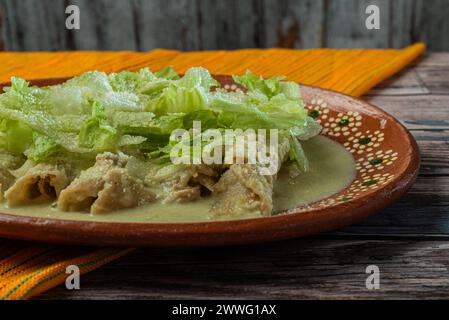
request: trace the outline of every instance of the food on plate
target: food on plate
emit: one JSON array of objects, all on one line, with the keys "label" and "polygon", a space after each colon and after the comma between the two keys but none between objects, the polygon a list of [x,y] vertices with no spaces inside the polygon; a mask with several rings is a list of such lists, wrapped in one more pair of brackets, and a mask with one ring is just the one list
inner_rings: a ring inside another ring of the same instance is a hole
[{"label": "food on plate", "polygon": [[[12,78],[11,84],[0,97],[0,193],[8,210],[18,210],[25,207],[47,208],[59,216],[87,213],[97,216],[136,214],[138,208],[141,215],[161,217],[164,211],[195,210],[205,212],[210,219],[224,219],[250,214],[254,216],[269,216],[284,208],[286,201],[276,200],[281,187],[293,198],[289,185],[301,188],[301,181],[308,182],[311,193],[305,198],[313,200],[335,193],[353,179],[352,157],[339,145],[320,135],[321,127],[307,112],[302,100],[299,85],[279,77],[265,79],[250,72],[233,78],[237,85],[230,90],[221,86],[205,68],[195,67],[180,76],[170,67],[155,73],[145,69],[135,72],[125,71],[109,74],[97,71],[88,72],[58,85],[35,88],[22,78]],[[332,187],[317,188],[314,184],[321,183]],[[321,173],[338,182],[327,182]],[[345,180],[337,175],[345,172]],[[340,173],[332,172],[340,168]]]}]

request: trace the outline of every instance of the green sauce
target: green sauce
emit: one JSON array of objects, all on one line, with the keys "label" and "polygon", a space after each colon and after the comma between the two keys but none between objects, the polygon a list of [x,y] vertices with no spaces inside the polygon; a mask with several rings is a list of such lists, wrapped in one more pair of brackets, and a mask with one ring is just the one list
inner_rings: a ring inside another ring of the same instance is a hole
[{"label": "green sauce", "polygon": [[[288,171],[285,167],[279,172],[274,191],[274,213],[278,213],[295,207],[309,204],[333,195],[348,186],[356,176],[355,163],[351,154],[341,145],[323,136],[317,136],[310,140],[302,143],[305,152],[310,162],[310,171],[293,179],[288,175]],[[4,206],[1,211],[5,213],[16,215],[47,218],[90,221],[122,222],[157,223],[171,223],[212,221],[213,219],[209,211],[212,202],[211,198],[204,198],[198,201],[187,203],[162,204],[158,203],[136,209],[126,210],[100,215],[91,215],[87,213],[67,212],[61,212],[47,205],[32,206],[19,208],[8,208]],[[257,217],[256,213],[249,213],[238,216],[220,218],[224,220]]]},{"label": "green sauce", "polygon": [[308,172],[292,179],[288,175],[288,170],[282,168],[278,175],[274,190],[274,213],[279,212],[300,206],[309,204],[330,196],[340,191],[346,187],[354,180],[356,173],[354,160],[351,154],[341,145],[323,136],[317,136],[308,141],[302,142],[302,145],[310,163],[310,168]]}]

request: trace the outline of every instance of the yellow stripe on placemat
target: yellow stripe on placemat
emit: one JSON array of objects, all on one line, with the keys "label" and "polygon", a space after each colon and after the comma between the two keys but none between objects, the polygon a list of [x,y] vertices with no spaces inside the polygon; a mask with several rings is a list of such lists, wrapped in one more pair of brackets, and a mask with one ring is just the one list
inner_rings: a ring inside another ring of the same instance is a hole
[{"label": "yellow stripe on placemat", "polygon": [[47,290],[63,282],[70,275],[65,272],[67,267],[73,265],[78,266],[81,275],[95,269],[130,252],[135,249],[115,249],[113,248],[92,250],[81,248],[38,246],[30,244],[28,248],[23,249],[0,262],[0,300],[14,300],[27,299]]},{"label": "yellow stripe on placemat", "polygon": [[[202,66],[217,74],[242,74],[248,69],[265,77],[281,75],[285,75],[287,79],[310,85],[331,89],[355,96],[359,96],[400,70],[423,52],[425,48],[424,44],[419,43],[401,50],[353,49],[349,50],[329,49],[296,50],[284,49],[251,49],[231,51],[218,51],[184,52],[158,49],[147,53],[125,52],[98,52],[88,51],[49,53],[18,53],[6,52],[0,53],[0,82],[8,82],[11,76],[18,76],[30,79],[73,76],[89,70],[99,70],[107,72],[114,72],[124,70],[137,70],[146,66],[155,71],[171,65],[181,74],[193,66]],[[90,249],[79,247],[72,247],[41,245],[6,240],[0,243],[0,299],[28,299],[64,282],[67,276],[65,272],[67,265],[77,265],[82,273],[86,273],[126,254],[134,249]]]}]

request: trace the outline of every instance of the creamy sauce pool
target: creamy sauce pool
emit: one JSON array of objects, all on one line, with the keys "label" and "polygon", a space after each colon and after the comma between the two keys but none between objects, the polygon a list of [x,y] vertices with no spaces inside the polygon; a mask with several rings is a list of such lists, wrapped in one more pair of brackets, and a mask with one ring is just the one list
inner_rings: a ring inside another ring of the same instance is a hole
[{"label": "creamy sauce pool", "polygon": [[[309,204],[330,196],[342,190],[352,182],[356,173],[354,160],[351,154],[341,145],[323,136],[317,136],[308,141],[302,143],[305,152],[310,162],[310,171],[293,179],[289,177],[287,170],[281,169],[275,184],[273,200],[274,204],[274,214],[292,208]],[[211,198],[204,198],[198,201],[187,203],[162,204],[158,203],[135,209],[119,211],[101,215],[91,215],[87,213],[69,212],[62,212],[47,205],[43,205],[15,208],[8,208],[3,205],[2,212],[16,215],[60,219],[94,221],[155,223],[194,222],[217,220],[226,220],[258,217],[258,213],[249,213],[237,216],[217,218],[213,218],[209,211],[212,202]]]}]

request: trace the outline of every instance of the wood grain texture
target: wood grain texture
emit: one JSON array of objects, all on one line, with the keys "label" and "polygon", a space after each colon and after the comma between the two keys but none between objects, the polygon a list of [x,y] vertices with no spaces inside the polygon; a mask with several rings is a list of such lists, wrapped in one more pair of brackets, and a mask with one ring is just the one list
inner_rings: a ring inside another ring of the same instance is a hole
[{"label": "wood grain texture", "polygon": [[424,95],[411,95],[404,99],[404,95],[384,96],[383,95],[371,96],[366,99],[369,102],[382,108],[396,117],[400,119],[402,123],[406,125],[410,129],[418,129],[422,130],[427,129],[444,130],[449,128],[448,108],[449,102],[449,95],[432,95],[430,100],[428,95],[422,94]]},{"label": "wood grain texture", "polygon": [[[342,0],[340,1],[329,1],[329,6],[326,13],[326,25],[327,29],[326,36],[326,46],[333,47],[349,47],[356,48],[360,47],[371,48],[383,48],[389,46],[389,21],[391,8],[388,0],[378,0],[374,1],[368,0]],[[365,10],[368,5],[375,5],[379,7],[380,11],[380,30],[368,30],[365,25],[366,16]]]},{"label": "wood grain texture", "polygon": [[258,2],[233,0],[227,1],[214,1],[200,0],[198,3],[198,33],[201,43],[201,48],[205,50],[222,49],[236,49],[244,47],[258,47],[263,46],[262,40],[260,36],[255,36],[259,34],[257,10],[258,10]]},{"label": "wood grain texture", "polygon": [[[19,51],[46,50],[146,50],[161,47],[171,49],[193,50],[204,49],[233,49],[253,47],[281,47],[296,48],[337,47],[400,48],[417,41],[426,41],[430,51],[449,50],[449,25],[447,0],[299,0],[230,0],[224,1],[206,0],[9,0],[0,0],[0,35],[0,49]],[[67,30],[65,26],[65,7],[71,4],[79,5],[81,15],[81,30]],[[380,30],[369,30],[365,27],[366,7],[373,4],[380,8]]]},{"label": "wood grain texture", "polygon": [[[439,71],[449,67],[449,53],[427,55],[416,64],[377,88],[365,97],[403,121],[415,137],[420,147],[422,159],[421,171],[416,183],[403,199],[383,212],[360,223],[337,231],[309,238],[266,244],[223,248],[170,250],[144,249],[82,277],[80,291],[68,291],[61,287],[51,290],[38,298],[45,299],[162,299],[176,298],[185,299],[235,298],[330,299],[402,299],[417,298],[424,299],[449,298],[449,129],[447,121],[449,117],[449,90],[443,77],[432,76]],[[369,290],[365,288],[366,266],[376,264],[381,272],[381,290]],[[437,94],[432,93],[433,88],[440,88]]]},{"label": "wood grain texture", "polygon": [[419,75],[422,80],[424,84],[429,90],[432,94],[439,94],[443,95],[448,94],[449,90],[449,66],[443,66],[441,67],[422,67],[418,69]]},{"label": "wood grain texture", "polygon": [[264,40],[262,43],[264,47],[310,48],[319,47],[324,46],[325,28],[325,0],[308,0],[300,1],[290,0],[280,1],[266,0],[259,3],[262,13],[262,22],[260,26]]},{"label": "wood grain texture", "polygon": [[420,1],[400,0],[388,1],[389,10],[388,27],[389,46],[398,48],[406,46],[411,43],[416,42],[419,37],[416,26],[417,20],[417,5]]},{"label": "wood grain texture", "polygon": [[421,0],[416,2],[415,7],[415,12],[418,17],[416,24],[416,35],[423,41],[429,43],[429,49],[433,51],[438,51],[449,50],[449,44],[447,43],[449,28],[448,18],[449,10],[448,2],[445,0],[437,0],[425,1]]},{"label": "wood grain texture", "polygon": [[154,1],[138,0],[133,2],[133,10],[136,21],[129,23],[134,23],[134,30],[135,38],[138,43],[138,49],[145,51],[159,47],[174,49],[192,50],[196,50],[200,49],[199,36],[198,30],[200,22],[198,16],[198,2],[190,0],[160,0]]},{"label": "wood grain texture", "polygon": [[25,0],[21,1],[11,0],[2,0],[0,3],[5,29],[4,33],[5,49],[14,51],[21,50],[35,51],[44,50],[60,50],[68,47],[65,26],[65,5],[64,1],[43,0],[38,1],[32,0]]},{"label": "wood grain texture", "polygon": [[79,6],[80,10],[80,30],[65,31],[72,35],[74,49],[89,50],[93,48],[100,50],[122,50],[126,48],[128,50],[137,50],[137,43],[135,38],[133,22],[133,2],[121,0],[97,0],[93,1],[87,0],[78,0],[69,2]]},{"label": "wood grain texture", "polygon": [[[221,298],[234,299],[238,298],[253,299],[319,299],[446,298],[449,293],[448,266],[449,246],[446,241],[379,240],[355,239],[344,240],[326,239],[301,239],[261,245],[232,248],[168,250],[140,250],[133,254],[89,274],[81,277],[81,291],[69,291],[62,288],[55,289],[39,297],[41,299],[123,299],[206,299]],[[380,290],[367,290],[365,284],[367,276],[365,270],[368,265],[377,265],[380,270]]]}]

